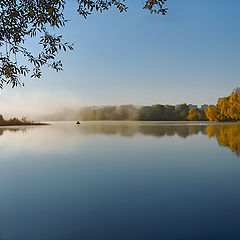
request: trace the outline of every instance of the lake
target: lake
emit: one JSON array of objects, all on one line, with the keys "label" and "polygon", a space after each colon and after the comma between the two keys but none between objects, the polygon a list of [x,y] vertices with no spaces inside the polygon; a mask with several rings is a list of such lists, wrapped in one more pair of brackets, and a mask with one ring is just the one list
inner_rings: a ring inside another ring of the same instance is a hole
[{"label": "lake", "polygon": [[1,151],[0,166],[0,234],[2,240],[110,240],[191,240],[209,239],[240,240],[240,235],[240,124],[181,123],[155,122],[84,122],[78,126],[73,122],[58,122],[45,126],[0,128],[0,147]]}]

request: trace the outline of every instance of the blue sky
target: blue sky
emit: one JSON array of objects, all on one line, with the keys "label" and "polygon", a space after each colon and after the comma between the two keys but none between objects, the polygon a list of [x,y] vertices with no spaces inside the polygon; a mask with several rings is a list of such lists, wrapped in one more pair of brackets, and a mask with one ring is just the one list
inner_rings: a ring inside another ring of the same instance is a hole
[{"label": "blue sky", "polygon": [[24,79],[26,87],[14,89],[5,88],[0,97],[4,103],[14,102],[17,96],[17,102],[23,103],[27,110],[31,108],[30,103],[41,102],[49,106],[94,105],[132,104],[145,105],[160,103],[164,104],[191,103],[200,105],[206,103],[215,104],[219,97],[228,95],[235,87],[239,86],[240,70],[239,62],[240,50],[240,33],[239,28],[240,16],[239,12],[240,6],[240,0],[232,0],[227,5],[225,0],[168,0],[168,6],[169,10],[167,16],[151,15],[142,9],[142,0],[131,1],[127,0],[129,8],[127,13],[119,14],[117,10],[113,9],[102,14],[94,14],[85,20],[76,13],[76,7],[73,3],[69,4],[66,10],[66,17],[71,20],[63,31],[64,38],[68,41],[75,43],[74,51],[59,56],[63,61],[65,70],[59,74],[49,69],[44,69],[42,79]]}]

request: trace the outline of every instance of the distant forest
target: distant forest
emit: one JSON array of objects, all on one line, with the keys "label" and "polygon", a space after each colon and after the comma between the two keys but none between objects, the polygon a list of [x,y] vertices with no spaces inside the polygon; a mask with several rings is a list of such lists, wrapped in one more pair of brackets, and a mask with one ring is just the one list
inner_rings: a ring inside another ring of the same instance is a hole
[{"label": "distant forest", "polygon": [[181,104],[177,106],[155,104],[157,105],[137,107],[132,105],[113,106],[93,107],[85,108],[81,110],[80,118],[85,121],[94,120],[124,120],[147,121],[175,121],[173,120],[180,121],[188,120],[193,121],[202,121],[207,120],[206,116],[203,110],[196,108],[190,108],[190,106],[186,104]]},{"label": "distant forest", "polygon": [[238,88],[232,92],[230,96],[221,98],[220,97],[216,105],[205,105],[205,107],[200,108],[185,104],[180,104],[176,106],[168,105],[164,105],[158,104],[150,106],[145,106],[137,107],[133,105],[112,106],[96,107],[87,107],[82,109],[80,115],[80,119],[84,121],[88,121],[97,120],[101,121],[104,120],[124,120],[147,121],[218,121],[240,121],[240,89]]}]

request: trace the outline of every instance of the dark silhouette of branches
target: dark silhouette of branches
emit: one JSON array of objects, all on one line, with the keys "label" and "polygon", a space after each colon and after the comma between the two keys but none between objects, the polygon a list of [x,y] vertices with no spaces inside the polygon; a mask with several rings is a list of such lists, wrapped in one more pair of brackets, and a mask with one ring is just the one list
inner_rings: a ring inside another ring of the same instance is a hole
[{"label": "dark silhouette of branches", "polygon": [[[59,32],[66,25],[67,21],[64,15],[64,7],[72,1],[60,0],[1,0],[0,3],[0,88],[3,88],[4,84],[11,84],[12,88],[18,85],[24,85],[21,81],[21,76],[27,76],[29,73],[31,77],[41,78],[41,70],[43,66],[47,66],[59,71],[63,70],[61,60],[55,59],[60,51],[73,50],[73,44],[63,40],[63,36],[55,34],[57,28]],[[121,12],[125,12],[128,8],[124,0],[71,0],[77,4],[76,11],[85,19],[94,12],[101,12],[106,11],[113,7],[117,8]],[[165,4],[167,0],[148,0],[143,2],[143,9],[149,10],[152,13],[161,14],[165,15],[167,11]],[[27,41],[31,41],[32,37],[38,39],[38,43],[42,49],[36,54],[32,53],[27,46]],[[20,56],[26,60],[26,64],[20,64],[18,60]]]}]

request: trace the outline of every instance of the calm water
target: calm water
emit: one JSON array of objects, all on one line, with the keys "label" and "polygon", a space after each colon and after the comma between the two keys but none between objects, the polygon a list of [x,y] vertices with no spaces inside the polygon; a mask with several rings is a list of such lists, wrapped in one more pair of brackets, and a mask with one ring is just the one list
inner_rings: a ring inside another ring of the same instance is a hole
[{"label": "calm water", "polygon": [[49,126],[6,128],[0,128],[0,146],[1,150],[0,167],[0,234],[3,240],[117,240],[160,240],[183,240],[222,239],[227,240],[240,239],[240,125],[206,125],[199,123],[194,125],[188,124],[144,123],[108,122],[84,123],[78,126],[71,122],[66,123],[55,123]]}]

